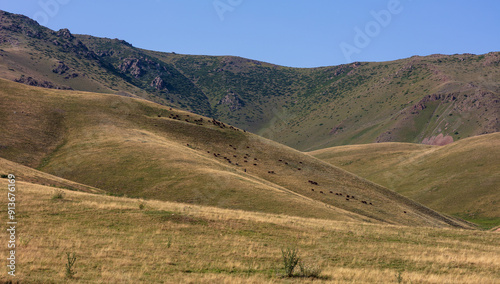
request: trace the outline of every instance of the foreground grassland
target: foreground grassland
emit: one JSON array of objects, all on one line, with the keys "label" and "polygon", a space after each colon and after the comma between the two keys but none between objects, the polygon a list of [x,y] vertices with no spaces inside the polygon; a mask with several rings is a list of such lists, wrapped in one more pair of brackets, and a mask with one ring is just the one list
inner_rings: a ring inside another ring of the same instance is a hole
[{"label": "foreground grassland", "polygon": [[[290,283],[306,281],[325,283],[398,283],[398,273],[404,283],[498,283],[500,279],[500,239],[498,233],[474,230],[446,229],[368,224],[360,222],[344,222],[241,211],[168,202],[133,199],[72,191],[18,181],[18,270],[16,279],[26,283],[62,283],[68,281],[65,277],[66,252],[76,252],[75,277],[71,282],[88,283]],[[281,248],[296,246],[305,263],[322,269],[319,279],[282,278]],[[7,179],[0,179],[0,186],[7,189]],[[56,189],[62,193],[62,198],[54,198]],[[2,233],[2,243],[6,243],[7,235]],[[2,246],[2,255],[6,255],[6,246]],[[2,273],[2,280],[11,280]],[[1,216],[7,215],[3,206]]]}]

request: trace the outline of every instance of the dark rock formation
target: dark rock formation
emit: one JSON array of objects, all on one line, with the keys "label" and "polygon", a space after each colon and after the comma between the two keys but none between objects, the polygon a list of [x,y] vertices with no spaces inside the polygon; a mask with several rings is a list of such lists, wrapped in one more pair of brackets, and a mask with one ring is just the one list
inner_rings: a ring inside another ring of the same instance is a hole
[{"label": "dark rock formation", "polygon": [[231,111],[235,111],[240,109],[245,106],[245,102],[239,97],[239,95],[230,90],[228,94],[223,98],[220,100],[218,104],[227,105],[229,106],[229,110]]}]

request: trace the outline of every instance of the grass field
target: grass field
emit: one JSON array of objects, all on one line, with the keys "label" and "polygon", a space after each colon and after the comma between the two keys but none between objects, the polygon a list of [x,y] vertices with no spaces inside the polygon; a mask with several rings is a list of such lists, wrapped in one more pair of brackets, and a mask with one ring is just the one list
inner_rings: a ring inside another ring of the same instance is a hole
[{"label": "grass field", "polygon": [[[33,184],[17,180],[19,201],[17,242],[18,270],[14,279],[2,274],[1,280],[18,280],[24,283],[269,283],[398,283],[398,275],[402,283],[498,283],[500,279],[500,240],[497,233],[485,231],[382,225],[354,222],[331,221],[243,211],[168,202],[125,198],[65,190]],[[306,265],[320,267],[319,278],[283,278],[281,248],[295,246]],[[74,280],[68,280],[65,275],[66,253],[76,253]],[[7,179],[0,179],[0,186],[7,189]],[[62,198],[54,198],[56,191],[62,191]],[[4,230],[1,242],[6,242],[7,235]],[[6,209],[2,207],[2,216],[6,216]],[[6,248],[2,246],[2,255],[6,255]]]}]

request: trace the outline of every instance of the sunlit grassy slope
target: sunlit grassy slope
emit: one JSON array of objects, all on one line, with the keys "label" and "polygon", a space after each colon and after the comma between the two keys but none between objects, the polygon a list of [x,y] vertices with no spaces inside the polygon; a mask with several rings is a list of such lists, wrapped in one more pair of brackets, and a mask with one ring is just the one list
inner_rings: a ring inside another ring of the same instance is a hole
[{"label": "sunlit grassy slope", "polygon": [[0,135],[0,157],[39,169],[45,172],[106,191],[112,194],[246,210],[339,220],[351,220],[411,225],[440,226],[470,226],[462,221],[441,215],[391,191],[310,156],[279,144],[222,124],[218,125],[208,118],[158,105],[147,101],[111,95],[80,92],[61,91],[36,88],[0,80],[0,112],[4,122]]},{"label": "sunlit grassy slope", "polygon": [[[18,178],[18,208],[17,270],[15,279],[0,273],[0,281],[14,280],[27,283],[305,283],[397,283],[399,273],[403,283],[498,283],[500,279],[500,239],[498,233],[484,231],[386,225],[304,218],[281,215],[225,209],[161,201],[142,200],[93,194],[63,190],[63,199],[52,199],[57,188],[29,183]],[[280,278],[283,274],[280,248],[296,246],[305,265],[321,267],[320,279]],[[74,253],[77,258],[74,268],[75,277],[72,281],[65,278],[66,253]],[[0,187],[7,188],[7,180],[0,178]],[[2,229],[1,240],[6,243],[7,233]],[[7,255],[6,246],[2,246],[1,253]],[[7,215],[3,205],[0,214]],[[5,258],[0,263],[5,266]],[[140,204],[146,205],[140,210]]]},{"label": "sunlit grassy slope", "polygon": [[500,153],[500,133],[494,133],[465,139],[445,146],[432,146],[403,143],[385,143],[334,147],[311,152],[310,154],[391,189],[441,212],[458,215],[476,222],[492,226],[500,224],[500,165],[499,161]]}]

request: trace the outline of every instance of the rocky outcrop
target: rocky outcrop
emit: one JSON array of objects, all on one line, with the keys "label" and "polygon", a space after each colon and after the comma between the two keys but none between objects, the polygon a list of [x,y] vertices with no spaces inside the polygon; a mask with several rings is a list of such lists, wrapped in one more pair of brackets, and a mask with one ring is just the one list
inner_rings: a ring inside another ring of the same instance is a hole
[{"label": "rocky outcrop", "polygon": [[158,76],[150,83],[150,86],[156,88],[158,90],[169,90],[166,87],[164,82],[163,79]]},{"label": "rocky outcrop", "polygon": [[74,37],[66,27],[65,29],[60,29],[59,32],[58,30],[56,34],[59,38],[60,37],[67,39],[71,39],[70,40],[74,38]]},{"label": "rocky outcrop", "polygon": [[422,144],[432,145],[436,145],[441,146],[449,144],[454,142],[453,137],[452,137],[448,135],[444,136],[441,132],[439,135],[435,136],[428,137],[423,139]]},{"label": "rocky outcrop", "polygon": [[218,104],[224,105],[228,105],[230,111],[235,111],[240,109],[244,107],[245,106],[245,102],[239,97],[239,95],[230,90],[227,95],[218,102]]},{"label": "rocky outcrop", "polygon": [[58,86],[49,81],[41,80],[37,80],[29,76],[27,77],[23,75],[18,79],[16,79],[13,81],[20,83],[32,86],[55,89],[70,90],[74,90],[70,87],[66,86]]},{"label": "rocky outcrop", "polygon": [[63,61],[59,61],[56,66],[52,69],[52,73],[53,72],[60,75],[64,74],[65,72],[69,70],[69,68]]}]

